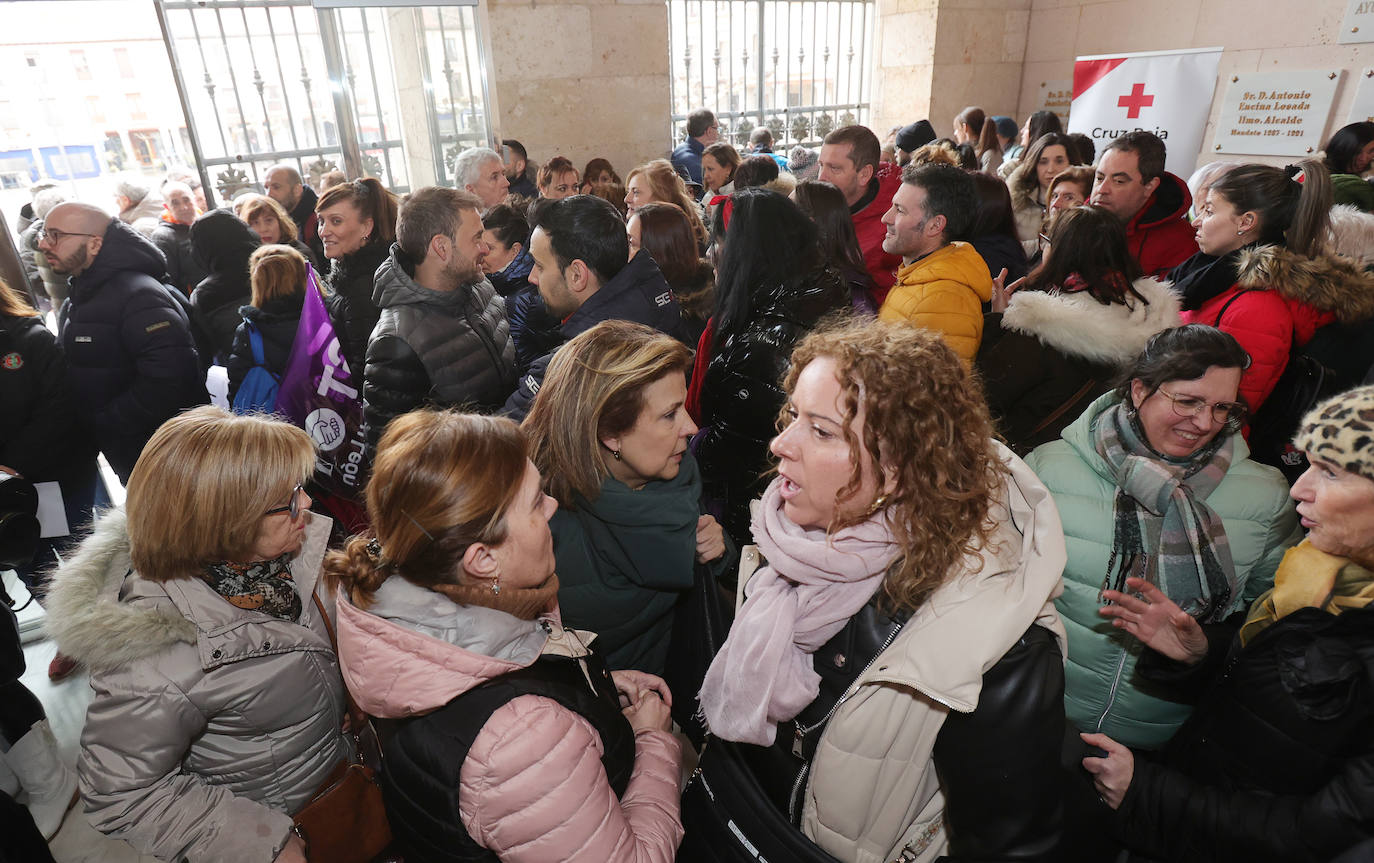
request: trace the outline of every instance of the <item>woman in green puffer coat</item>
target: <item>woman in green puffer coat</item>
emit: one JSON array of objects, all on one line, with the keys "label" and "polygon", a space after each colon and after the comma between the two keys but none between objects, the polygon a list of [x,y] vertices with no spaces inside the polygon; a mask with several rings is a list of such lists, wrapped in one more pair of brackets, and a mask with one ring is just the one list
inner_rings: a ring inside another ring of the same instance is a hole
[{"label": "woman in green puffer coat", "polygon": [[605,320],[559,349],[523,427],[531,442],[531,457],[560,508],[550,521],[560,585],[559,603],[565,625],[598,633],[596,647],[612,670],[631,669],[662,675],[668,653],[674,611],[682,594],[694,587],[696,563],[710,564],[719,572],[727,563],[727,539],[715,518],[700,511],[701,478],[687,442],[698,430],[685,409],[686,377],[692,353],[678,341],[639,324]]},{"label": "woman in green puffer coat", "polygon": [[1146,578],[1201,622],[1218,622],[1241,610],[1270,587],[1282,554],[1302,536],[1281,474],[1248,459],[1248,447],[1237,432],[1246,419],[1236,389],[1249,358],[1231,336],[1201,324],[1163,331],[1152,338],[1118,389],[1098,399],[1055,441],[1036,448],[1026,460],[1053,494],[1064,525],[1068,551],[1064,593],[1056,602],[1067,629],[1066,716],[1082,732],[1101,732],[1134,749],[1155,749],[1165,744],[1192,708],[1161,697],[1134,673],[1141,647],[1098,615],[1103,588],[1118,589],[1128,575]]}]

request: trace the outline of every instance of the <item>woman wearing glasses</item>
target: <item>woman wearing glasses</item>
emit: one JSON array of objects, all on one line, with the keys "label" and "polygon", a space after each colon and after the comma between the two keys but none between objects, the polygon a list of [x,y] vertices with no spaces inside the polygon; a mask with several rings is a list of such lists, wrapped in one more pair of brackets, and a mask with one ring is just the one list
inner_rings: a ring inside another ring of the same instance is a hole
[{"label": "woman wearing glasses", "polygon": [[200,407],[167,421],[149,440],[129,479],[126,505],[99,520],[93,534],[58,572],[48,596],[48,625],[61,651],[90,669],[94,697],[87,714],[77,772],[85,809],[94,827],[160,859],[206,861],[304,861],[304,845],[292,832],[291,813],[300,810],[349,751],[340,727],[346,710],[343,684],[320,604],[312,602],[329,533],[329,520],[312,516],[301,483],[314,467],[314,448],[308,434],[288,424],[256,416],[233,416],[216,407]]},{"label": "woman wearing glasses", "polygon": [[1188,325],[1155,334],[1114,391],[1101,397],[1064,431],[1062,439],[1038,447],[1026,460],[1053,493],[1063,521],[1068,550],[1064,594],[1055,602],[1069,632],[1065,678],[1067,718],[1082,732],[1100,732],[1133,749],[1156,749],[1166,742],[1191,711],[1188,706],[1160,697],[1134,674],[1140,642],[1102,624],[1102,590],[1122,590],[1126,577],[1144,577],[1201,624],[1217,623],[1242,610],[1269,587],[1283,552],[1302,538],[1284,482],[1278,472],[1249,460],[1247,444],[1236,434],[1247,416],[1237,391],[1249,358],[1231,335],[1204,325]]}]

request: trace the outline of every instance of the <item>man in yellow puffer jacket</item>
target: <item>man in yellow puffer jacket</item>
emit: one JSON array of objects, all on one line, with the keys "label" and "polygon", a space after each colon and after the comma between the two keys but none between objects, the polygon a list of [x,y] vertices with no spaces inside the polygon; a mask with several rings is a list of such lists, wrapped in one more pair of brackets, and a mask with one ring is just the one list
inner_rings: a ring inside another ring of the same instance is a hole
[{"label": "man in yellow puffer jacket", "polygon": [[966,362],[971,362],[979,349],[983,327],[982,303],[991,300],[993,285],[986,262],[970,244],[950,239],[964,234],[972,224],[978,204],[974,184],[968,173],[948,165],[909,165],[903,170],[902,183],[882,221],[888,227],[883,250],[904,257],[895,283],[879,311],[880,321],[905,321],[941,333],[947,344]]}]

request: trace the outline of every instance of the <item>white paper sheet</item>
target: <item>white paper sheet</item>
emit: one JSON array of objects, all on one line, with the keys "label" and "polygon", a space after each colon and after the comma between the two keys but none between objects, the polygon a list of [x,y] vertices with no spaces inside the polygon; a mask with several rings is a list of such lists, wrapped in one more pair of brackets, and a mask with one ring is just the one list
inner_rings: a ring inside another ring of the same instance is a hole
[{"label": "white paper sheet", "polygon": [[55,482],[40,482],[35,484],[39,499],[37,515],[40,525],[40,537],[47,538],[65,536],[71,533],[66,517],[63,498],[59,483]]}]

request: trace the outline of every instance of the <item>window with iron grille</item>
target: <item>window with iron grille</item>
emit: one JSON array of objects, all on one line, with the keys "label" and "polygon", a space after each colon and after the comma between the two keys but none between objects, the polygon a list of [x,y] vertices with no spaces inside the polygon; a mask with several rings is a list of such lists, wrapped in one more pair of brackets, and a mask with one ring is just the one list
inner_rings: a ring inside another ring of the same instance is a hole
[{"label": "window with iron grille", "polygon": [[848,124],[868,122],[872,63],[874,0],[668,0],[671,99],[670,135],[674,144],[684,140],[686,114],[699,107],[711,108],[719,121],[722,139],[743,147],[752,130],[764,124],[773,132],[774,150],[781,153],[796,144],[814,147],[832,130]]}]

